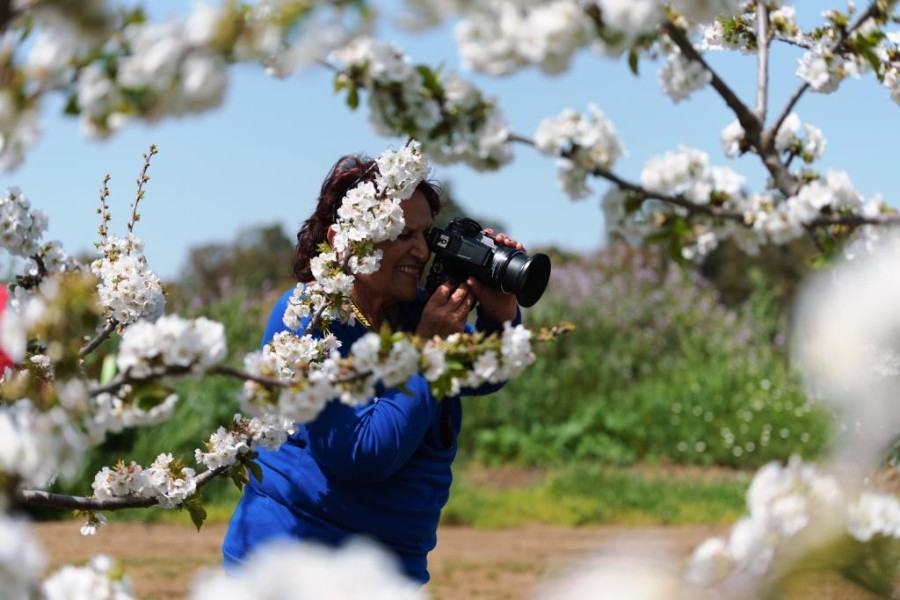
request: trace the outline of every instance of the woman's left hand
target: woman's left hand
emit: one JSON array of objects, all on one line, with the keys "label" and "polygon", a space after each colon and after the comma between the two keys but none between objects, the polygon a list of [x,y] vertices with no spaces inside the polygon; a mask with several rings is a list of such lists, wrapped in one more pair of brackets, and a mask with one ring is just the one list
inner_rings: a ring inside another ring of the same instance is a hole
[{"label": "woman's left hand", "polygon": [[[517,314],[517,302],[515,294],[503,292],[499,289],[485,285],[473,277],[468,277],[467,284],[481,306],[484,315],[496,321],[501,322],[513,320]],[[495,234],[493,229],[489,228],[484,230],[485,234],[491,237],[498,246],[506,246],[520,251],[525,252],[524,246],[503,233]]]}]

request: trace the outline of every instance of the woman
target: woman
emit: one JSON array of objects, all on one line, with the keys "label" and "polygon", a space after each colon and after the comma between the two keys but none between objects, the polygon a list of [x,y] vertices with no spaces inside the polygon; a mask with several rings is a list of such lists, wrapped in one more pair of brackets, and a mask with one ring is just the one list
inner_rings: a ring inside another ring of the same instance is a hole
[{"label": "woman", "polygon": [[[462,412],[459,396],[436,401],[423,375],[415,375],[398,389],[378,386],[376,397],[362,407],[352,407],[332,400],[313,422],[301,426],[278,451],[260,451],[261,483],[252,478],[231,520],[222,548],[226,567],[237,565],[262,543],[280,537],[337,545],[357,534],[372,537],[394,553],[408,576],[425,584],[429,577],[425,558],[435,545],[440,512],[448,498]],[[352,292],[353,308],[357,318],[353,325],[331,323],[329,329],[341,342],[344,353],[359,337],[388,323],[393,330],[413,332],[422,337],[446,336],[472,328],[465,323],[472,306],[477,306],[476,329],[488,332],[501,331],[505,321],[521,321],[515,296],[486,286],[471,278],[466,282],[441,284],[429,299],[417,285],[430,254],[425,237],[441,205],[437,187],[423,181],[409,199],[402,202],[405,227],[398,239],[376,245],[383,253],[378,272],[356,275]],[[322,186],[317,206],[298,234],[294,274],[300,283],[313,280],[309,262],[322,242],[333,240],[332,225],[345,193],[362,181],[373,181],[377,175],[374,160],[349,155],[337,161]],[[274,306],[262,344],[268,343],[276,333],[287,329],[282,318],[293,290],[288,290]],[[524,251],[522,245],[498,233],[495,242]],[[498,386],[486,386],[463,393],[477,396],[496,390]]]}]

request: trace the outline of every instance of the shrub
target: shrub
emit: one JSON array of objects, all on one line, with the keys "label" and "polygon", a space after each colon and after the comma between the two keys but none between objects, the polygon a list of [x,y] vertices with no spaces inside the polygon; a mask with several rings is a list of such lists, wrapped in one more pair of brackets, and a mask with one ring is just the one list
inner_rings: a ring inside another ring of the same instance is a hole
[{"label": "shrub", "polygon": [[691,270],[664,260],[653,249],[634,249],[619,244],[600,254],[555,266],[546,295],[527,315],[530,327],[546,326],[565,320],[574,322],[577,330],[557,343],[538,346],[539,360],[525,373],[494,396],[467,402],[462,447],[488,464],[510,460],[533,464],[551,464],[578,459],[627,464],[637,461],[667,461],[689,464],[753,467],[795,453],[806,457],[820,453],[829,442],[832,416],[806,396],[797,375],[789,367],[784,322],[777,289],[769,289],[759,275],[753,275],[754,291],[747,302],[733,309],[721,304],[714,289]]}]

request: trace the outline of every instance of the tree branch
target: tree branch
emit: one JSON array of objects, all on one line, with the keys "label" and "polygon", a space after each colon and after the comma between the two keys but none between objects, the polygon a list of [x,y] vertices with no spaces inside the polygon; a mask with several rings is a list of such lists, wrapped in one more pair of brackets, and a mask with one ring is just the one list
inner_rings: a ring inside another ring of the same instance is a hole
[{"label": "tree branch", "polygon": [[769,15],[768,4],[766,0],[757,0],[757,52],[758,60],[757,83],[756,116],[760,123],[765,123],[767,110],[769,55],[770,40],[769,33]]},{"label": "tree branch", "polygon": [[740,99],[735,93],[703,58],[687,37],[684,31],[670,20],[666,20],[662,27],[663,30],[681,51],[685,57],[700,64],[711,75],[711,85],[719,94],[736,115],[746,134],[751,137],[750,142],[756,140],[762,128],[762,124],[754,113]]},{"label": "tree branch", "polygon": [[0,0],[0,32],[6,31],[16,17],[19,16],[20,12],[14,9],[12,0]]},{"label": "tree branch", "polygon": [[[620,188],[637,193],[647,199],[652,199],[684,208],[690,212],[738,222],[744,225],[746,217],[742,211],[728,210],[721,207],[709,204],[698,204],[677,196],[671,196],[652,191],[625,179],[608,170],[600,168],[595,168],[588,170],[592,175],[605,179],[613,183]],[[861,215],[843,215],[821,216],[807,224],[812,228],[844,225],[849,226],[900,224],[900,213],[868,217]],[[510,133],[507,137],[507,141],[520,143],[535,147],[533,139],[514,133]],[[563,158],[571,158],[563,154]]]},{"label": "tree branch", "polygon": [[797,181],[783,165],[774,146],[774,138],[770,139],[764,134],[762,121],[743,103],[731,89],[705,61],[687,37],[684,31],[667,19],[662,28],[670,38],[679,48],[686,57],[699,63],[711,74],[711,84],[735,113],[745,133],[745,138],[750,146],[755,149],[779,189],[787,196],[794,195],[798,187]]},{"label": "tree branch", "polygon": [[[45,506],[62,509],[99,511],[101,510],[112,511],[135,508],[147,508],[159,505],[158,499],[154,498],[123,497],[100,500],[95,497],[75,496],[53,493],[40,490],[16,490],[13,501],[17,504],[33,506]],[[191,498],[205,485],[230,468],[225,466],[212,470],[208,470],[195,477],[196,491]]]},{"label": "tree branch", "polygon": [[[194,374],[190,367],[176,366],[165,366],[154,370],[145,376],[133,377],[128,370],[114,378],[104,385],[89,389],[89,396],[94,397],[104,393],[114,393],[126,385],[138,384],[169,377],[176,377]],[[208,369],[205,373],[225,376],[245,381],[250,380],[268,387],[288,387],[290,383],[276,379],[260,377],[232,367],[222,366],[218,366]]]},{"label": "tree branch", "polygon": [[89,354],[99,346],[104,341],[108,338],[118,325],[118,321],[113,318],[109,318],[104,326],[90,342],[79,350],[79,357],[84,357]]}]

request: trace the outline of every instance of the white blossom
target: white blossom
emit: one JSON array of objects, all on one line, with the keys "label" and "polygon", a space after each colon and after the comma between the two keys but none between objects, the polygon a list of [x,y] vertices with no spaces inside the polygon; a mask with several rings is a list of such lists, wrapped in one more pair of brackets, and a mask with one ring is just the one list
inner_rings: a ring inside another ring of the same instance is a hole
[{"label": "white blossom", "polygon": [[664,92],[676,103],[689,97],[691,93],[708,85],[713,77],[710,71],[697,61],[685,57],[678,52],[670,55],[659,72],[659,81]]},{"label": "white blossom", "polygon": [[38,579],[42,575],[47,563],[44,552],[28,524],[23,521],[13,519],[0,511],[0,589],[6,599],[33,598]]},{"label": "white blossom", "polygon": [[598,168],[608,170],[625,154],[625,149],[612,124],[598,107],[591,103],[588,116],[584,116],[571,109],[565,109],[558,117],[542,120],[534,136],[535,146],[546,155],[562,157],[558,167],[558,176],[562,188],[574,199],[584,198],[591,192],[585,181],[593,170]]},{"label": "white blossom", "polygon": [[100,247],[101,258],[91,263],[91,270],[100,280],[98,291],[101,304],[105,307],[111,317],[117,320],[119,324],[124,325],[143,319],[152,321],[162,316],[165,306],[165,299],[159,277],[149,269],[146,259],[143,254],[143,241],[130,234],[126,239],[110,236]]},{"label": "white blossom", "polygon": [[[210,571],[203,574],[195,581],[191,598],[195,600],[234,600],[251,597],[264,600],[329,598],[335,600],[349,600],[363,597],[374,600],[399,600],[429,597],[427,591],[421,591],[418,583],[408,579],[402,574],[395,559],[374,542],[360,538],[351,540],[339,548],[334,549],[307,542],[302,544],[276,541],[262,547],[242,565],[239,576],[232,576],[219,571]],[[285,588],[286,580],[291,583]]]},{"label": "white blossom", "polygon": [[74,427],[65,411],[58,406],[42,412],[29,400],[21,399],[13,403],[0,405],[0,471],[19,478],[25,486],[39,488],[47,485],[58,476],[69,478],[73,477],[81,465],[87,446],[84,436]]},{"label": "white blossom", "polygon": [[195,319],[185,319],[177,315],[166,315],[155,322],[141,321],[128,327],[123,334],[117,358],[117,365],[120,371],[127,372],[132,376],[139,377],[149,375],[155,367],[183,368],[195,373],[200,373],[221,362],[227,354],[224,326],[220,323],[202,317]]},{"label": "white blossom", "polygon": [[112,559],[105,555],[97,555],[92,558],[86,566],[80,567],[69,565],[64,566],[50,575],[43,583],[41,587],[41,597],[47,600],[93,600],[97,599],[112,600],[131,600],[135,599],[130,580],[116,573],[115,565]]}]

